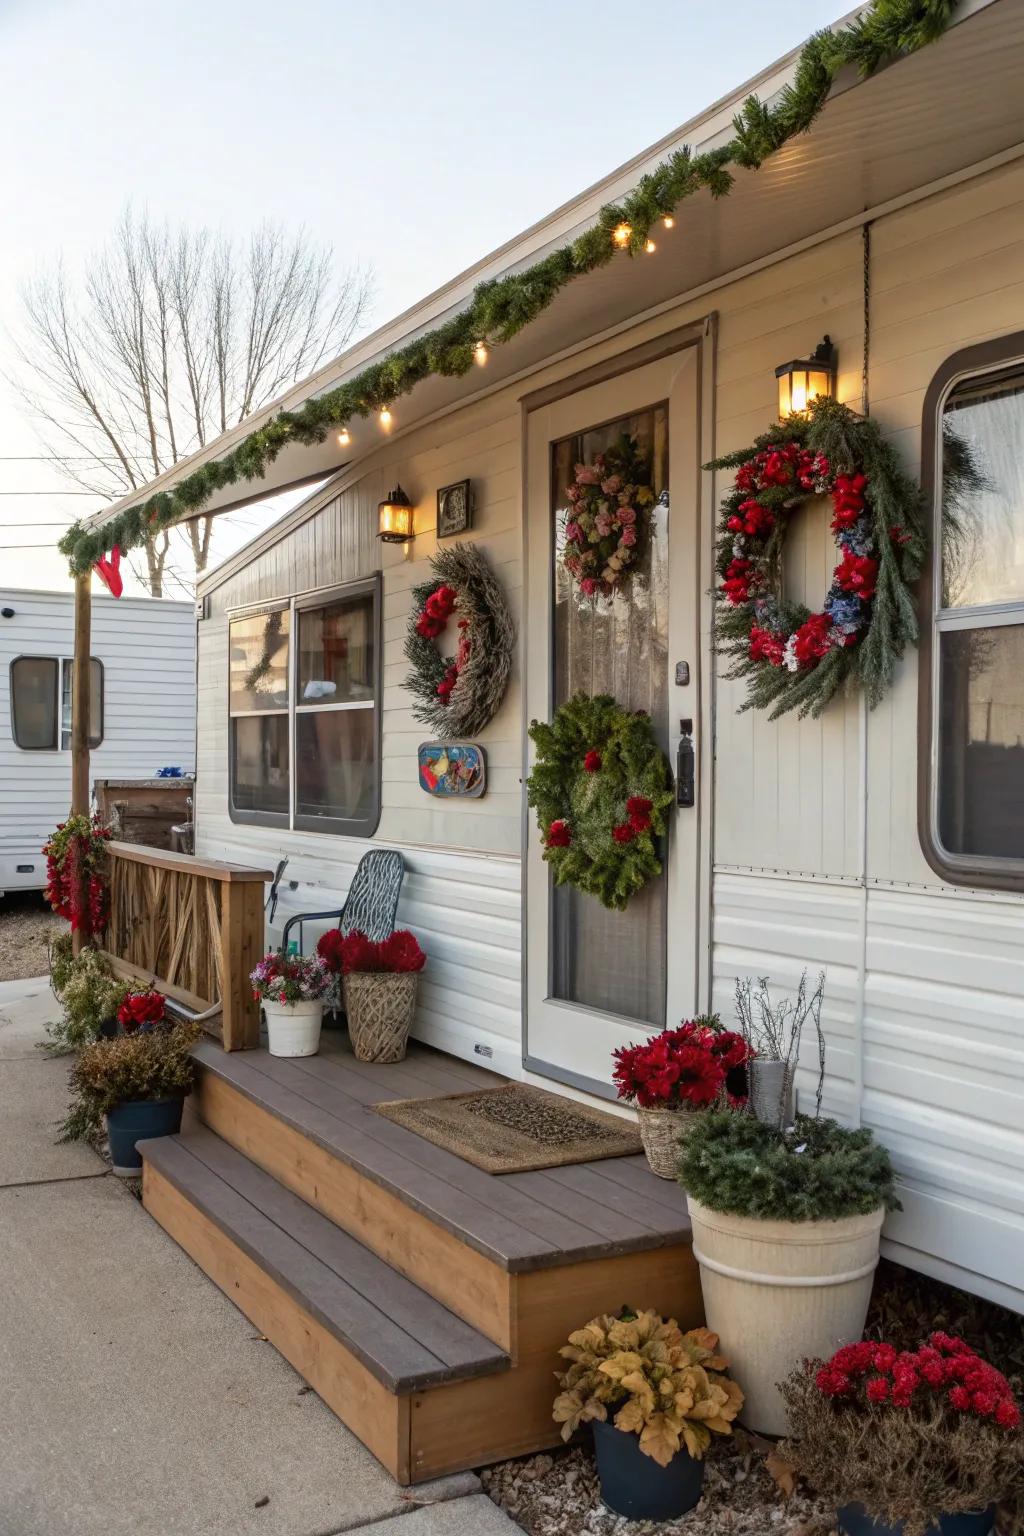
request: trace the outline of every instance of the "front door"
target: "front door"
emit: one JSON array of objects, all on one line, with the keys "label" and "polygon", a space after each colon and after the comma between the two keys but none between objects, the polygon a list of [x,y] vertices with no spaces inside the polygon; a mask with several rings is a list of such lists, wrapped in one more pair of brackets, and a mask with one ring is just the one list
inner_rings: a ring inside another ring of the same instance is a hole
[{"label": "front door", "polygon": [[[693,721],[698,764],[701,744],[700,659],[702,588],[700,565],[699,345],[695,344],[527,409],[527,582],[526,691],[528,719],[551,720],[552,712],[577,692],[612,695],[625,709],[649,711],[658,741],[675,765],[681,720]],[[700,774],[696,808],[670,810],[662,874],[618,913],[570,886],[553,887],[532,810],[527,832],[525,1065],[536,1074],[609,1096],[613,1048],[698,1012],[707,917],[701,910]],[[585,597],[562,563],[568,487],[579,464],[589,465],[625,434],[634,439],[650,471],[656,499],[644,557],[608,595]]]}]

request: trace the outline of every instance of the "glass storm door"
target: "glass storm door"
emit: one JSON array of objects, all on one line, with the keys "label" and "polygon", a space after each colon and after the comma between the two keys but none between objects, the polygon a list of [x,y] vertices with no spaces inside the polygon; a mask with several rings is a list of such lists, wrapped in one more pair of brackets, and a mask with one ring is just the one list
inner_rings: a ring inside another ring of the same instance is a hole
[{"label": "glass storm door", "polygon": [[[681,719],[693,719],[699,754],[699,645],[702,584],[698,567],[698,348],[694,346],[531,409],[527,418],[527,717],[546,720],[575,693],[611,694],[624,708],[649,712],[658,741],[674,765]],[[608,1096],[614,1047],[662,1028],[695,1011],[699,980],[698,887],[700,791],[696,809],[669,809],[669,831],[662,850],[663,873],[620,912],[609,911],[593,897],[551,882],[533,812],[528,813],[527,847],[525,1064],[531,1072]],[[607,596],[585,597],[562,565],[568,488],[578,463],[589,464],[625,434],[635,440],[651,471],[655,499],[644,556]],[[676,685],[676,664],[689,665],[689,685]]]}]

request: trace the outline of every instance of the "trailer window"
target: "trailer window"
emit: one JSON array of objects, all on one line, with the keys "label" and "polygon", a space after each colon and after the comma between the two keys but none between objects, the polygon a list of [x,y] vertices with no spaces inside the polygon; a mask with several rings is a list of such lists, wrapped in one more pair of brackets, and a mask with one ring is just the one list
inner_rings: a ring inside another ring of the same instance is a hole
[{"label": "trailer window", "polygon": [[940,494],[936,499],[931,666],[931,776],[925,849],[940,872],[961,882],[1016,886],[1024,879],[1024,360],[1015,364],[954,379],[941,401],[937,436]]},{"label": "trailer window", "polygon": [[[16,746],[24,750],[35,751],[70,750],[73,677],[73,661],[69,658],[38,656],[23,656],[13,659],[10,669],[12,732]],[[96,658],[91,658],[90,703],[90,747],[97,748],[103,741],[103,664]]]},{"label": "trailer window", "polygon": [[351,835],[370,835],[377,827],[380,805],[380,581],[376,578],[323,593],[317,593],[229,621],[229,704],[231,752],[231,812],[233,819]]}]

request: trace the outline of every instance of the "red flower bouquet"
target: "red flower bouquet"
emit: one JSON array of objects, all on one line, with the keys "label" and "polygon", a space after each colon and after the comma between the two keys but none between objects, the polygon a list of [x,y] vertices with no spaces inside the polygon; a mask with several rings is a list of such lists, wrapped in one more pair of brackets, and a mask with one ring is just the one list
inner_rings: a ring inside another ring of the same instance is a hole
[{"label": "red flower bouquet", "polygon": [[152,1030],[154,1026],[164,1022],[166,1017],[166,998],[153,988],[143,991],[128,993],[123,1000],[117,1014],[117,1020],[123,1032],[127,1034],[139,1031],[144,1033]]},{"label": "red flower bouquet", "polygon": [[[698,1019],[663,1032],[638,1045],[620,1048],[613,1052],[616,1064],[613,1073],[619,1097],[633,1101],[642,1108],[702,1108],[715,1102],[727,1084],[729,1074],[745,1067],[752,1054],[743,1037],[730,1031],[717,1030]],[[746,1096],[743,1092],[734,1095],[737,1100]],[[734,1079],[734,1087],[740,1088],[739,1079]]]},{"label": "red flower bouquet", "polygon": [[318,954],[332,972],[346,976],[356,972],[404,974],[419,972],[426,963],[426,956],[413,934],[407,930],[396,930],[385,940],[377,942],[370,940],[358,929],[344,936],[336,929],[323,935],[317,945]]}]

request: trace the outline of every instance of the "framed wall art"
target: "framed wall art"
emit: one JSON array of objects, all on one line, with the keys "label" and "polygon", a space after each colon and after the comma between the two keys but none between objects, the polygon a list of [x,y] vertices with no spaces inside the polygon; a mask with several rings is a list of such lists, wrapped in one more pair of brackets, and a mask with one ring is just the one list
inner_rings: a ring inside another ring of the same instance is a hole
[{"label": "framed wall art", "polygon": [[440,488],[437,493],[437,535],[438,539],[455,536],[469,530],[472,522],[473,500],[470,479],[465,479]]}]

